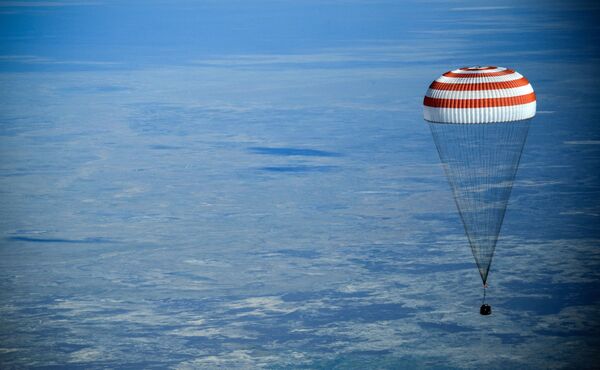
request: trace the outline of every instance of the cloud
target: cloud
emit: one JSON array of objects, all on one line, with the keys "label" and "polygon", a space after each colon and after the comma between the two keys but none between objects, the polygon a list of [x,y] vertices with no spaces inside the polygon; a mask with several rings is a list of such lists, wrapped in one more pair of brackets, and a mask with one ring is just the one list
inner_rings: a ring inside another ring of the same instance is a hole
[{"label": "cloud", "polygon": [[561,212],[558,214],[563,215],[579,215],[592,216],[596,217],[600,216],[600,214],[597,213],[592,211],[584,210],[571,210],[567,211]]},{"label": "cloud", "polygon": [[277,147],[251,147],[247,149],[253,153],[260,154],[278,156],[298,156],[321,157],[336,157],[340,155],[337,153],[314,149],[304,148]]},{"label": "cloud", "polygon": [[46,243],[81,244],[98,244],[113,243],[113,241],[109,239],[98,237],[78,239],[56,238],[43,238],[20,236],[13,236],[6,239],[13,241],[29,242],[38,243]]},{"label": "cloud", "polygon": [[285,54],[242,54],[221,56],[217,55],[204,59],[193,60],[190,64],[215,67],[280,66],[285,65],[301,66],[329,64],[344,64],[344,68],[350,67],[354,64],[375,63],[395,63],[444,61],[451,57],[460,56],[460,51],[466,45],[461,41],[447,38],[444,44],[445,48],[441,49],[438,45],[432,45],[417,39],[409,41],[397,42],[386,42],[365,40],[359,45],[351,47],[344,47],[326,48],[309,53]]},{"label": "cloud", "polygon": [[174,368],[179,369],[218,368],[241,368],[245,369],[250,368],[264,368],[275,363],[273,362],[282,360],[278,356],[272,355],[266,355],[263,353],[255,353],[252,351],[240,349],[237,349],[230,352],[222,352],[217,355],[204,356],[193,360],[180,363]]},{"label": "cloud", "polygon": [[277,173],[297,173],[320,172],[328,172],[336,168],[336,166],[320,165],[284,165],[280,166],[266,166],[259,168],[259,170],[268,172]]},{"label": "cloud", "polygon": [[571,145],[600,145],[600,140],[581,140],[577,141],[565,141],[564,144]]},{"label": "cloud", "polygon": [[54,1],[0,1],[0,7],[54,7],[77,6],[81,6],[96,5],[100,3],[95,2],[76,2]]},{"label": "cloud", "polygon": [[547,181],[541,180],[536,181],[532,180],[517,180],[519,181],[515,181],[514,186],[517,187],[536,187],[549,186],[562,184],[562,182],[558,180],[545,180]]},{"label": "cloud", "polygon": [[50,58],[40,56],[32,55],[0,55],[0,63],[12,63],[35,64],[62,65],[76,65],[99,66],[105,66],[116,65],[121,64],[116,62],[98,61],[70,60],[58,60]]},{"label": "cloud", "polygon": [[70,362],[78,363],[83,362],[83,363],[97,360],[102,357],[102,352],[96,349],[92,348],[85,348],[74,352],[70,354]]},{"label": "cloud", "polygon": [[512,9],[515,7],[507,6],[474,6],[472,7],[461,7],[451,8],[450,11],[488,11],[503,10]]},{"label": "cloud", "polygon": [[272,314],[287,314],[296,311],[296,308],[282,301],[281,297],[275,296],[268,296],[264,297],[252,297],[240,301],[229,303],[228,306],[231,309],[243,309],[244,311],[237,316],[245,316],[249,315],[254,316],[266,316]]}]

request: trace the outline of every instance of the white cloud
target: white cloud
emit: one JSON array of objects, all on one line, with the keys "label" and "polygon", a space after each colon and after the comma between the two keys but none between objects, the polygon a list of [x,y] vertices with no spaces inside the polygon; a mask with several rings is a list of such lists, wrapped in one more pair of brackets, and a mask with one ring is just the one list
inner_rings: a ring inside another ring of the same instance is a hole
[{"label": "white cloud", "polygon": [[0,1],[0,7],[55,7],[74,6],[78,6],[97,5],[97,2],[77,2],[55,1]]},{"label": "white cloud", "polygon": [[58,60],[50,58],[40,56],[32,55],[0,55],[0,62],[8,62],[30,64],[40,64],[63,65],[78,65],[99,66],[103,66],[116,65],[121,64],[116,62],[98,61],[70,60]]},{"label": "white cloud", "polygon": [[179,369],[217,368],[240,368],[244,369],[257,368],[262,368],[277,361],[281,361],[280,356],[266,355],[260,356],[248,350],[237,349],[230,352],[224,352],[217,355],[212,355],[198,358],[194,360],[181,363],[174,368]]},{"label": "white cloud", "polygon": [[577,141],[565,141],[564,144],[571,145],[600,145],[600,140],[581,140]]},{"label": "white cloud", "polygon": [[284,303],[280,297],[272,296],[270,297],[253,297],[232,303],[228,304],[229,307],[233,309],[252,309],[252,311],[242,313],[237,316],[266,316],[274,313],[277,314],[284,314],[296,311],[296,308],[290,307]]},{"label": "white cloud", "polygon": [[600,216],[598,213],[587,210],[570,210],[568,211],[561,212],[558,214],[563,215],[581,215],[597,217]]},{"label": "white cloud", "polygon": [[503,10],[512,9],[515,7],[507,6],[474,6],[470,7],[459,7],[449,9],[452,11],[486,11]]},{"label": "white cloud", "polygon": [[193,60],[191,64],[220,67],[285,65],[287,64],[300,65],[331,63],[363,63],[426,62],[443,60],[458,55],[463,45],[460,41],[446,40],[444,49],[415,40],[411,42],[396,43],[398,42],[371,42],[367,40],[361,45],[353,47],[345,47],[317,50],[311,53],[295,54],[249,54],[218,56],[200,60]]},{"label": "white cloud", "polygon": [[70,362],[82,363],[85,362],[94,361],[100,359],[102,355],[101,351],[91,348],[85,348],[71,353],[70,358]]}]

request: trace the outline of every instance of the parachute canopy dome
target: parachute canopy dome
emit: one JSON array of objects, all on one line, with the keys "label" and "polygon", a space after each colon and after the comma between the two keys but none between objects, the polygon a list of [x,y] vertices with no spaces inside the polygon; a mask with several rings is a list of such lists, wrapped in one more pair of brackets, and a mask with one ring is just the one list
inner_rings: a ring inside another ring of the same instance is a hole
[{"label": "parachute canopy dome", "polygon": [[472,124],[479,123],[509,122],[529,119],[535,116],[536,110],[536,98],[533,88],[525,77],[513,70],[501,67],[483,66],[462,68],[447,72],[431,83],[424,99],[424,119],[431,122]]}]

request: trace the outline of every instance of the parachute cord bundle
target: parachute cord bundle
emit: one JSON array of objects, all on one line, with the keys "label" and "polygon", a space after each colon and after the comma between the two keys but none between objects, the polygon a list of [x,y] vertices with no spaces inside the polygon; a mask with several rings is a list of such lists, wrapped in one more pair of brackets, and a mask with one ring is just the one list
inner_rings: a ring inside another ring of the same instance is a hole
[{"label": "parachute cord bundle", "polygon": [[514,122],[475,124],[428,123],[442,164],[454,196],[455,202],[473,253],[482,281],[486,282],[519,163],[530,125],[529,120]]},{"label": "parachute cord bundle", "polygon": [[487,289],[486,285],[483,285],[483,294],[482,305],[485,304],[486,297],[486,293]]}]

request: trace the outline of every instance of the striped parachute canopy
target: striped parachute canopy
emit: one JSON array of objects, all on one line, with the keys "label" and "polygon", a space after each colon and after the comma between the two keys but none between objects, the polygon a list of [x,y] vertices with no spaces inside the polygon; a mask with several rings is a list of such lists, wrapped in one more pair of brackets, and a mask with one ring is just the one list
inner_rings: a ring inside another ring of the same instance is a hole
[{"label": "striped parachute canopy", "polygon": [[431,83],[424,99],[424,119],[428,122],[460,215],[481,277],[485,286],[516,173],[528,132],[530,119],[536,115],[536,97],[531,85],[527,79],[513,70],[490,66],[462,68],[448,72]]},{"label": "striped parachute canopy", "polygon": [[485,123],[517,121],[532,118],[536,111],[536,97],[532,87],[527,79],[515,71],[506,68],[489,66],[485,67],[473,67],[463,68],[444,73],[430,85],[424,100],[424,117],[426,121],[449,123]]}]

